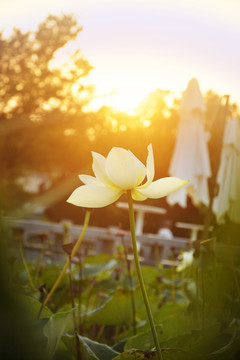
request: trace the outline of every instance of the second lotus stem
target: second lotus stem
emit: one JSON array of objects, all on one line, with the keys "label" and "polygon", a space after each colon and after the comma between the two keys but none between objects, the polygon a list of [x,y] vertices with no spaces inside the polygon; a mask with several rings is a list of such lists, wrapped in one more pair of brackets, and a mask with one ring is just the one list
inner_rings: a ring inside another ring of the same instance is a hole
[{"label": "second lotus stem", "polygon": [[[71,258],[74,257],[82,241],[87,229],[89,223],[90,215],[90,210],[86,211],[83,227],[82,231],[78,239],[78,240],[73,248],[71,255]],[[68,258],[61,272],[51,290],[48,294],[43,303],[42,309],[43,308],[44,308],[57,288],[66,272],[69,266],[69,260]],[[39,312],[38,317],[39,319],[40,314]]]},{"label": "second lotus stem", "polygon": [[144,282],[140,265],[138,255],[137,244],[136,239],[135,226],[134,213],[133,202],[130,191],[128,191],[127,194],[128,198],[129,212],[130,228],[132,241],[133,251],[136,269],[140,286],[145,306],[147,312],[148,318],[150,325],[152,334],[159,360],[163,360],[163,359],[159,342],[154,322],[152,313],[147,295]]}]

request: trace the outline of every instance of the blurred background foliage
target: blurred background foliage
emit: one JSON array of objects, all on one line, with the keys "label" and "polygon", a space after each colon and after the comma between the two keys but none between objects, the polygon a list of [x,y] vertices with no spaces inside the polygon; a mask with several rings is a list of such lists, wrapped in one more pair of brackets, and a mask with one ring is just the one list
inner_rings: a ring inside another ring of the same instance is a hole
[{"label": "blurred background foliage", "polygon": [[[19,217],[24,215],[21,206],[41,198],[46,210],[44,214],[48,219],[58,221],[67,217],[80,224],[84,217],[84,211],[65,203],[66,199],[78,182],[77,173],[91,173],[91,151],[97,151],[105,156],[114,145],[129,148],[145,163],[148,143],[153,143],[155,160],[156,178],[168,176],[168,169],[175,142],[179,120],[179,99],[169,90],[158,89],[147,96],[139,106],[134,116],[104,106],[95,112],[86,111],[86,107],[95,96],[94,85],[87,85],[85,79],[93,67],[80,51],[72,53],[62,68],[54,66],[56,52],[74,39],[83,30],[72,15],[50,16],[33,32],[23,33],[16,28],[8,39],[0,36],[0,209],[5,214],[12,214],[20,207]],[[217,230],[216,237],[221,243],[214,253],[215,260],[209,266],[207,250],[200,252],[199,264],[196,263],[181,276],[173,273],[171,269],[144,269],[147,285],[157,322],[163,326],[162,344],[166,348],[175,348],[178,342],[201,359],[227,359],[226,353],[231,351],[231,359],[236,359],[239,354],[239,251],[236,246],[232,252],[227,253],[229,238],[235,246],[239,244],[239,229],[231,224],[226,224]],[[140,348],[142,343],[141,330],[146,339],[145,314],[142,305],[138,304],[137,312],[139,323],[140,337],[133,337],[111,321],[118,318],[120,303],[125,324],[130,330],[129,301],[122,301],[131,290],[125,271],[123,261],[104,257],[84,260],[82,304],[86,315],[84,332],[97,340],[114,343],[128,337],[126,350],[132,347]],[[19,261],[15,263],[9,258],[9,266],[5,268],[0,260],[1,272],[1,323],[0,331],[7,329],[5,339],[2,334],[4,348],[10,355],[5,359],[18,356],[33,359],[39,352],[39,358],[44,358],[41,339],[27,322],[21,323],[21,332],[18,324],[12,338],[8,336],[15,324],[23,322],[23,315],[39,311],[40,296],[36,286],[46,282],[48,287],[60,271],[60,267],[47,260],[43,267],[35,288],[29,287],[24,267]],[[189,200],[187,209],[183,210],[177,206],[169,207],[164,198],[151,202],[156,206],[166,207],[169,219],[181,221],[197,222],[204,216],[205,208],[195,209]],[[204,95],[207,108],[205,128],[212,134],[214,121],[223,108],[221,96],[211,90]],[[91,225],[107,226],[119,223],[119,212],[114,204],[104,209],[94,210],[91,216]],[[70,307],[70,297],[67,277],[53,298],[51,308],[56,311],[67,311]],[[35,176],[42,179],[37,192],[27,191],[20,179]],[[145,232],[158,232],[159,220],[157,215],[146,216]],[[195,329],[198,318],[196,307],[197,299],[201,305],[202,329]],[[228,116],[240,116],[237,104],[229,103]],[[75,286],[79,288],[80,264],[79,268],[75,264],[73,269]],[[214,166],[216,144],[211,141],[210,152],[211,162]],[[124,229],[128,226],[128,213],[123,212],[120,220]],[[23,297],[18,302],[9,291],[9,285]],[[200,280],[198,298],[195,282],[197,266]],[[29,266],[33,276],[36,276],[36,258]],[[141,298],[137,286],[133,290],[137,299]],[[39,322],[35,326],[42,331],[43,323]],[[110,306],[113,315],[106,318]],[[150,341],[145,347],[150,349],[153,345]],[[1,238],[6,239],[1,226]],[[174,289],[175,304],[171,302]],[[109,338],[114,327],[114,338]],[[0,251],[1,261],[5,254]],[[48,313],[48,318],[55,316]]]},{"label": "blurred background foliage", "polygon": [[[59,17],[50,15],[38,27],[36,31],[23,33],[16,28],[8,39],[0,35],[0,165],[1,169],[0,192],[1,196],[0,207],[5,213],[9,213],[23,204],[32,200],[37,195],[26,191],[19,179],[28,175],[41,174],[47,175],[47,179],[54,188],[64,180],[72,178],[77,179],[77,174],[85,172],[91,173],[91,150],[96,151],[104,155],[114,146],[120,146],[131,149],[137,157],[145,163],[148,143],[153,143],[155,161],[156,177],[168,176],[168,168],[174,147],[179,119],[178,109],[179,99],[169,90],[158,89],[147,96],[138,107],[135,115],[117,112],[113,109],[105,106],[94,112],[86,111],[86,107],[94,97],[94,84],[88,86],[85,79],[93,67],[79,50],[70,54],[65,64],[60,67],[54,65],[56,52],[75,39],[82,30],[72,14]],[[221,97],[213,91],[209,91],[204,95],[207,108],[206,117],[206,129],[211,131],[211,126],[221,105]],[[56,206],[53,211],[49,210],[49,216],[58,221],[64,214],[59,213],[61,207]],[[229,115],[239,116],[239,110],[237,104],[230,104]],[[66,201],[67,196],[60,191],[53,202]],[[38,195],[48,189],[47,180],[39,185]],[[78,211],[66,207],[68,212]],[[161,199],[154,204],[163,204]]]}]

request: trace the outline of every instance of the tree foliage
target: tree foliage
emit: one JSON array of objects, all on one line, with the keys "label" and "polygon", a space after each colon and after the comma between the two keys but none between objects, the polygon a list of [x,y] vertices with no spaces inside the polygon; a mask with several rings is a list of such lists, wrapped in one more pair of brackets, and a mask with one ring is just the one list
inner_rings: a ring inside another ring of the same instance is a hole
[{"label": "tree foliage", "polygon": [[51,158],[51,167],[56,159],[53,155],[54,147],[58,142],[58,149],[66,143],[66,138],[71,132],[72,125],[80,129],[86,126],[86,117],[82,110],[83,106],[88,103],[93,90],[92,86],[82,86],[82,79],[91,71],[91,66],[87,60],[83,58],[79,49],[71,54],[65,66],[59,67],[52,67],[51,63],[57,51],[62,48],[70,41],[75,40],[82,29],[72,15],[64,15],[60,17],[49,15],[38,27],[35,32],[22,33],[19,29],[15,29],[9,39],[0,38],[0,128],[1,142],[4,147],[1,152],[3,170],[10,172],[14,169],[15,173],[22,168],[34,168],[45,167]]},{"label": "tree foliage", "polygon": [[32,32],[22,33],[19,29],[15,29],[9,39],[4,39],[1,35],[0,45],[0,120],[8,119],[19,120],[22,116],[26,117],[30,120],[41,120],[46,112],[51,112],[56,109],[63,113],[66,112],[75,113],[82,108],[84,101],[76,101],[77,97],[73,99],[72,86],[77,83],[78,94],[84,90],[89,90],[80,85],[80,80],[89,73],[91,67],[87,60],[84,59],[79,51],[74,52],[68,64],[68,69],[50,68],[50,62],[53,60],[55,52],[66,45],[69,41],[74,40],[82,29],[78,26],[77,22],[72,16],[66,15],[59,17],[49,15],[46,20],[39,25],[36,32]]},{"label": "tree foliage", "polygon": [[16,184],[16,179],[26,171],[34,172],[38,171],[47,172],[51,175],[58,172],[62,177],[64,166],[67,170],[72,167],[70,153],[74,153],[77,148],[79,154],[85,143],[78,138],[84,138],[85,131],[88,126],[89,119],[82,110],[84,105],[88,103],[92,95],[93,86],[84,86],[82,80],[90,71],[92,67],[79,50],[72,52],[64,65],[57,67],[52,65],[56,52],[72,41],[76,39],[82,29],[72,15],[64,15],[60,17],[49,15],[38,27],[36,31],[24,33],[18,29],[14,29],[10,37],[5,39],[0,33],[0,166],[1,174],[0,189],[3,194],[11,193],[7,200],[8,203],[20,196],[21,190]]}]

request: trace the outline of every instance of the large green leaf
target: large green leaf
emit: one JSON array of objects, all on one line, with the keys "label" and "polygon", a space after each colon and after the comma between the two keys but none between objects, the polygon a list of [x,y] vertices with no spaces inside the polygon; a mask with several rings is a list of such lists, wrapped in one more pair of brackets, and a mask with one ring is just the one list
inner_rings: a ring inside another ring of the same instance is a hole
[{"label": "large green leaf", "polygon": [[[61,339],[56,350],[54,355],[52,359],[53,360],[73,360],[72,354],[71,353],[65,344],[62,339]],[[43,359],[45,360],[45,358]]]},{"label": "large green leaf", "polygon": [[86,256],[84,260],[83,265],[88,264],[92,264],[94,265],[108,262],[111,258],[112,260],[112,255],[105,253],[101,253],[94,255],[90,255]]},{"label": "large green leaf", "polygon": [[50,317],[49,321],[47,323],[44,327],[43,332],[45,336],[46,336],[48,340],[46,354],[48,359],[52,358],[57,348],[62,336],[64,333],[69,319],[72,314],[73,310],[71,309],[70,311],[62,313],[57,313]]},{"label": "large green leaf", "polygon": [[[107,345],[99,343],[88,338],[84,337],[78,335],[78,337],[82,359],[87,360],[111,360],[116,357],[119,353]],[[71,352],[72,354],[76,356],[76,340],[75,336],[65,335],[67,336],[63,336],[63,340],[66,345]]]},{"label": "large green leaf", "polygon": [[[131,337],[128,339],[124,347],[124,350],[136,349],[143,350],[150,350],[153,346],[154,348],[154,341],[152,336],[152,332],[149,330],[145,332],[143,332],[141,333]],[[162,330],[161,326],[157,326],[156,329],[159,339],[162,332]]]},{"label": "large green leaf", "polygon": [[233,359],[233,358],[237,353],[239,359],[240,351],[240,336],[235,334],[233,336],[228,343],[224,346],[222,346],[217,350],[209,354],[206,358],[206,360],[220,360]]},{"label": "large green leaf", "polygon": [[[164,318],[161,322],[157,322],[154,317],[155,324],[159,324],[156,327],[159,341],[162,343],[169,339],[179,336],[184,333],[185,333],[189,326],[188,322],[189,318],[185,316],[175,315],[170,315]],[[150,330],[149,322],[142,327],[142,332],[134,336],[129,337],[123,350],[129,350],[135,348],[142,350],[151,349],[154,345],[152,334]],[[178,348],[182,350],[186,349],[180,345],[182,344],[175,341],[171,347],[167,342],[165,346],[170,347]]]},{"label": "large green leaf", "polygon": [[[194,331],[192,332],[187,332],[168,339],[164,341],[161,342],[161,348],[164,349],[179,349],[183,351],[188,351],[186,352],[190,353],[190,351],[195,344],[197,340],[200,335],[200,331]],[[197,355],[194,357],[197,358]]]},{"label": "large green leaf", "polygon": [[[136,309],[137,317],[142,320],[146,320],[148,319],[146,309],[143,301],[142,294],[140,287],[139,287],[135,290],[134,295],[136,305]],[[147,290],[148,299],[150,304],[153,315],[159,311],[159,307],[163,300],[161,295],[156,295],[156,293],[155,289],[150,287]]]},{"label": "large green leaf", "polygon": [[[16,295],[17,299],[17,300],[19,303],[20,308],[22,308],[23,312],[28,316],[29,320],[35,321],[37,319],[42,303],[32,297],[23,295]],[[44,307],[41,313],[40,318],[49,318],[52,314],[50,310],[46,307]]]},{"label": "large green leaf", "polygon": [[169,302],[164,304],[163,305],[163,306],[159,308],[158,312],[156,313],[154,318],[156,323],[159,323],[165,319],[170,317],[173,316],[177,316],[181,314],[186,310],[186,305],[188,304],[184,304],[175,302]]},{"label": "large green leaf", "polygon": [[[87,360],[100,360],[88,346],[85,342],[79,341],[80,348],[82,359]],[[76,345],[76,339],[75,335],[65,335],[61,337],[64,343],[68,349],[74,356],[76,358],[77,358]]]},{"label": "large green leaf", "polygon": [[207,327],[200,331],[196,331],[198,332],[192,335],[197,339],[191,345],[190,353],[194,354],[198,354],[201,359],[206,360],[208,355],[211,353],[216,351],[227,344],[230,340],[232,338],[232,334],[230,333],[220,333],[221,324],[216,323],[212,325]]},{"label": "large green leaf", "polygon": [[119,354],[119,352],[118,352],[107,345],[94,341],[86,337],[83,337],[79,336],[79,338],[81,342],[86,344],[94,353],[98,358],[100,360],[111,360]]},{"label": "large green leaf", "polygon": [[[55,265],[52,265],[43,269],[41,276],[42,283],[45,283],[47,288],[47,289],[51,289],[55,283],[58,277],[61,272],[62,268],[62,266],[53,264]],[[69,280],[69,275],[66,273],[61,281],[61,282],[60,286],[67,285]]]},{"label": "large green leaf", "polygon": [[124,288],[125,289],[129,291],[135,291],[138,286],[138,281],[136,277],[137,276],[133,276],[131,275],[125,274],[122,281],[122,285]]},{"label": "large green leaf", "polygon": [[117,263],[117,261],[113,259],[103,263],[97,264],[92,264],[85,263],[85,264],[82,271],[82,279],[95,278],[99,281],[106,279],[110,277],[114,268],[116,267]]},{"label": "large green leaf", "polygon": [[234,359],[236,354],[240,353],[240,338],[238,330],[236,332],[235,328],[229,328],[219,333],[220,328],[219,325],[215,324],[217,325],[204,329],[196,342],[193,346],[191,350],[193,354],[197,353],[197,354],[201,355],[203,360],[223,360]]},{"label": "large green leaf", "polygon": [[158,276],[160,275],[159,270],[157,268],[148,266],[142,266],[141,268],[144,281],[145,285],[151,284],[155,282],[157,283]]},{"label": "large green leaf", "polygon": [[[188,330],[192,322],[189,317],[185,315],[185,311],[187,307],[187,304],[171,302],[165,304],[159,308],[159,305],[161,298],[151,295],[149,298],[149,302],[151,306],[155,324],[158,325],[162,325],[163,330],[163,334],[161,336],[161,340],[165,340],[169,337],[172,337],[182,333]],[[142,296],[140,292],[136,291],[135,296],[138,300],[136,301],[137,309],[137,318],[143,320],[138,326],[139,331],[143,332],[148,331],[150,327],[149,325],[148,318],[144,304],[142,302]],[[132,331],[128,331],[118,336],[119,340],[127,337],[132,336]],[[142,303],[139,307],[138,303],[139,298]]]},{"label": "large green leaf", "polygon": [[161,323],[163,330],[162,336],[161,337],[161,341],[163,341],[169,338],[177,336],[187,331],[191,328],[191,323],[192,321],[190,317],[184,316],[176,315],[178,316],[171,316],[162,321]]},{"label": "large green leaf", "polygon": [[[183,317],[184,311],[187,306],[181,303],[176,303],[172,302],[166,303],[161,307],[159,308],[160,299],[155,296],[149,297],[149,302],[151,306],[155,324],[157,325],[164,324],[163,328],[164,334],[168,334],[168,336],[173,336],[177,335],[175,331],[186,331],[186,329],[182,327],[182,323],[187,323],[187,319],[184,315],[184,320]],[[148,319],[146,311],[144,304],[142,304],[137,310],[137,316],[142,319],[146,320],[146,325],[143,324],[142,331],[146,331],[149,327]],[[172,328],[175,333],[171,334],[171,328]],[[165,339],[167,335],[163,338]]]},{"label": "large green leaf", "polygon": [[123,339],[125,340],[121,340],[117,343],[112,346],[113,349],[121,353],[122,352],[124,351],[124,347],[127,340],[128,339]]},{"label": "large green leaf", "polygon": [[103,325],[120,325],[125,324],[131,322],[132,313],[130,296],[125,294],[120,291],[118,291],[107,301],[101,306],[95,310],[88,313],[87,316],[87,322],[89,323]]}]

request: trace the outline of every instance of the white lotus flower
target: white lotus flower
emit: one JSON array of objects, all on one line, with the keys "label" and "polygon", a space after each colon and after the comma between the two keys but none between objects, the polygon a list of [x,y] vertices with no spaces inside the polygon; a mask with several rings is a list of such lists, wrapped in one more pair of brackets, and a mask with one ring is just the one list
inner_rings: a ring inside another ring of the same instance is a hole
[{"label": "white lotus flower", "polygon": [[[106,206],[118,200],[121,195],[127,191],[131,191],[131,195],[134,200],[142,201],[148,198],[156,199],[166,196],[175,191],[183,187],[189,181],[174,177],[167,177],[154,181],[154,162],[152,146],[151,143],[148,147],[148,154],[146,166],[139,160],[135,156],[131,151],[117,147],[113,147],[106,158],[96,152],[92,152],[93,159],[93,163],[92,167],[95,177],[87,175],[79,175],[80,179],[84,184],[73,191],[67,202],[77,206],[92,208],[98,208]],[[147,178],[145,183],[142,182]]]},{"label": "white lotus flower", "polygon": [[192,265],[194,258],[194,251],[192,250],[188,251],[186,251],[181,254],[180,257],[180,263],[177,268],[177,271],[180,272],[187,268],[188,267]]}]

